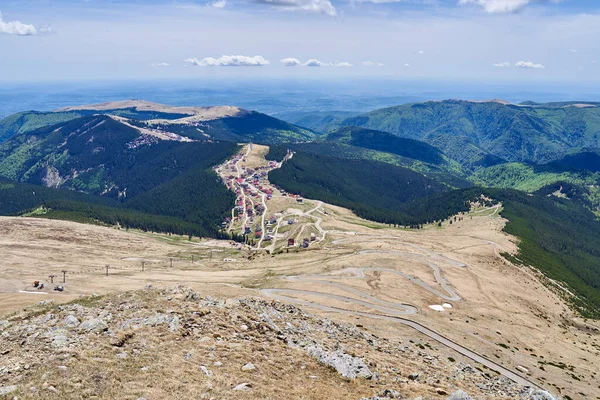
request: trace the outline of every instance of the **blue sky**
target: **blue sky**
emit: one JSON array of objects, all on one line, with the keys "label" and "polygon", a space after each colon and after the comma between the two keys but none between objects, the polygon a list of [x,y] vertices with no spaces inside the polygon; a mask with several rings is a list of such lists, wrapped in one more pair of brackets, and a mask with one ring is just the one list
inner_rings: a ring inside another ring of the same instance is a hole
[{"label": "blue sky", "polygon": [[1,0],[0,5],[0,81],[116,79],[177,79],[196,78],[211,79],[248,78],[316,78],[325,79],[362,77],[527,82],[535,81],[598,82],[600,77],[600,3],[596,0],[219,0],[199,1],[179,0]]}]

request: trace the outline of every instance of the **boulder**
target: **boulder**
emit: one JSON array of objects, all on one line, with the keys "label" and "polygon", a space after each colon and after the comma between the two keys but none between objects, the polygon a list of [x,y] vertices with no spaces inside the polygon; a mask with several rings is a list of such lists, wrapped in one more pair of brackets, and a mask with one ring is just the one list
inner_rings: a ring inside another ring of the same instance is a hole
[{"label": "boulder", "polygon": [[93,318],[95,319],[90,319],[83,322],[79,325],[79,330],[87,333],[92,332],[102,332],[108,330],[108,326],[104,320],[97,318]]},{"label": "boulder", "polygon": [[369,379],[373,376],[373,374],[361,358],[354,357],[339,350],[332,352],[328,352],[319,346],[314,345],[306,348],[307,353],[323,364],[333,367],[339,374],[348,379],[354,379],[358,377]]},{"label": "boulder", "polygon": [[472,398],[465,392],[461,390],[458,390],[450,395],[447,400],[472,400]]}]

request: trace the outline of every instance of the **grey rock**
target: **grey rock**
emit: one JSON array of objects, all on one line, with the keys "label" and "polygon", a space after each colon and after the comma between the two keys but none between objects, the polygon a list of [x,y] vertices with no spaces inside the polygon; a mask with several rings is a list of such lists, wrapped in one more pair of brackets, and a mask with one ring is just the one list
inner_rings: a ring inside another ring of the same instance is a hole
[{"label": "grey rock", "polygon": [[6,320],[0,320],[0,329],[2,329],[7,328],[10,324],[10,322]]},{"label": "grey rock", "polygon": [[530,400],[555,400],[557,399],[553,395],[546,391],[541,390],[537,390],[530,395]]},{"label": "grey rock", "polygon": [[447,400],[472,400],[472,398],[465,392],[461,390],[458,390],[449,396]]},{"label": "grey rock", "polygon": [[60,348],[68,345],[71,341],[66,330],[62,329],[55,328],[51,328],[48,332],[42,335],[50,340],[53,347]]},{"label": "grey rock", "polygon": [[168,326],[168,330],[172,332],[179,330],[180,326],[180,321],[178,316],[176,315],[174,316],[173,316]]},{"label": "grey rock", "polygon": [[126,352],[121,352],[116,355],[116,357],[122,359],[126,359],[127,357],[128,356]]},{"label": "grey rock", "polygon": [[10,385],[12,386],[4,386],[0,387],[0,396],[3,396],[9,394],[18,390],[18,386],[14,385]]},{"label": "grey rock", "polygon": [[377,396],[369,398],[363,398],[360,400],[387,400],[404,399],[404,395],[403,397],[398,391],[391,389],[385,389],[385,390],[378,394]]},{"label": "grey rock", "polygon": [[199,368],[204,372],[206,376],[211,377],[212,375],[212,371],[208,370],[208,368],[207,367],[203,365]]},{"label": "grey rock", "polygon": [[79,327],[79,330],[89,333],[90,332],[100,332],[105,331],[108,329],[108,325],[103,320],[98,318],[94,318],[94,319],[87,320],[81,323]]},{"label": "grey rock", "polygon": [[78,326],[80,323],[79,319],[73,315],[68,315],[62,322],[64,326],[72,328]]},{"label": "grey rock", "polygon": [[247,372],[256,370],[256,366],[255,365],[251,363],[247,363],[240,369],[243,371]]},{"label": "grey rock", "polygon": [[252,387],[253,386],[249,383],[241,383],[239,384],[232,389],[236,391],[246,390],[250,390]]},{"label": "grey rock", "polygon": [[306,348],[307,353],[323,364],[333,367],[339,374],[348,379],[354,379],[358,377],[369,379],[374,375],[369,369],[361,358],[354,357],[339,350],[332,352],[328,352],[319,346],[314,345]]},{"label": "grey rock", "polygon": [[48,314],[41,319],[40,323],[45,324],[46,324],[52,320],[55,319],[55,314]]}]

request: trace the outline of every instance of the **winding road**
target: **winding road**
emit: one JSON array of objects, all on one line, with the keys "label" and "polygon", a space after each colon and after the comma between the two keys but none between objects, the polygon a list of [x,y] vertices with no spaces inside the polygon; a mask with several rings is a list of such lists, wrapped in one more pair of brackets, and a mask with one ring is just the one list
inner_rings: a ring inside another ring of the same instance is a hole
[{"label": "winding road", "polygon": [[[365,249],[352,254],[347,254],[340,257],[351,257],[367,254],[387,254],[394,257],[421,263],[431,268],[438,287],[433,287],[428,283],[412,275],[402,272],[398,269],[378,267],[346,268],[336,274],[288,276],[284,279],[292,283],[307,283],[329,287],[347,293],[348,296],[338,294],[289,288],[268,288],[259,290],[262,296],[319,310],[394,322],[410,327],[443,345],[521,385],[539,389],[538,385],[524,377],[428,328],[414,321],[404,318],[418,313],[418,308],[412,305],[384,300],[348,285],[333,281],[343,279],[364,280],[367,272],[382,272],[395,275],[403,278],[445,301],[459,302],[463,300],[442,274],[440,263],[452,268],[467,268],[466,264],[449,258],[412,243],[401,242],[399,237],[378,235],[360,235],[359,240],[386,239],[398,240],[394,242],[417,251],[413,252],[395,250]],[[265,250],[271,253],[275,250],[276,236],[285,216],[297,215],[311,218],[315,220],[313,224],[320,234],[317,243],[325,240],[326,235],[343,232],[325,231],[321,226],[322,218],[312,214],[317,211],[322,212],[323,202],[317,201],[315,207],[306,212],[291,213],[279,218],[270,245],[262,249],[263,237],[259,241],[255,250]],[[326,300],[333,300],[352,305],[363,307],[373,312],[359,311],[323,304],[317,300],[307,300],[299,297],[306,296]],[[267,209],[266,193],[253,187],[260,194],[265,210],[260,220],[264,232]],[[332,245],[338,245],[351,240],[356,242],[356,237],[333,240]],[[289,153],[282,162],[275,165],[273,169],[281,167],[282,163],[294,155]],[[497,255],[497,248],[495,242],[488,242],[494,249]],[[252,146],[248,146],[244,155],[248,156]],[[240,174],[237,161],[235,165],[239,178]],[[241,192],[245,203],[245,195]]]},{"label": "winding road", "polygon": [[[285,288],[271,288],[259,290],[261,295],[285,302],[304,306],[323,311],[382,320],[392,321],[412,328],[443,345],[474,361],[479,363],[521,385],[541,389],[538,385],[526,378],[428,328],[404,317],[418,313],[418,309],[411,305],[383,300],[350,286],[330,281],[334,279],[364,279],[366,272],[384,272],[393,274],[404,278],[446,301],[461,301],[461,298],[443,276],[441,268],[436,262],[442,262],[452,267],[461,268],[466,268],[467,264],[457,261],[410,243],[400,242],[398,243],[417,249],[426,254],[374,249],[360,251],[347,256],[376,253],[393,255],[396,257],[415,261],[425,264],[433,270],[435,279],[445,293],[418,278],[395,269],[378,267],[348,268],[335,275],[321,275],[289,276],[284,279],[293,282],[304,282],[332,287],[357,297],[352,297],[316,291]],[[322,304],[321,302],[302,299],[297,296],[307,296],[338,301],[367,308],[376,312],[363,312]],[[342,239],[332,242],[336,244],[344,242],[349,239]],[[386,237],[392,239],[396,237]],[[493,246],[493,242],[488,243]]]}]

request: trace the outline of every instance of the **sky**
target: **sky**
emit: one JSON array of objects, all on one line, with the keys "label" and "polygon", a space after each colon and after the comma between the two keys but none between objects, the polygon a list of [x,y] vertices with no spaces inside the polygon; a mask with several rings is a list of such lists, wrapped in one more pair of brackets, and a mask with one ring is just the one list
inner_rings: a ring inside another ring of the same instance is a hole
[{"label": "sky", "polygon": [[524,83],[533,82],[598,83],[600,77],[600,0],[208,0],[0,0],[0,82],[18,82],[134,79],[259,79],[272,78],[295,79],[330,79],[377,78],[461,80]]}]

